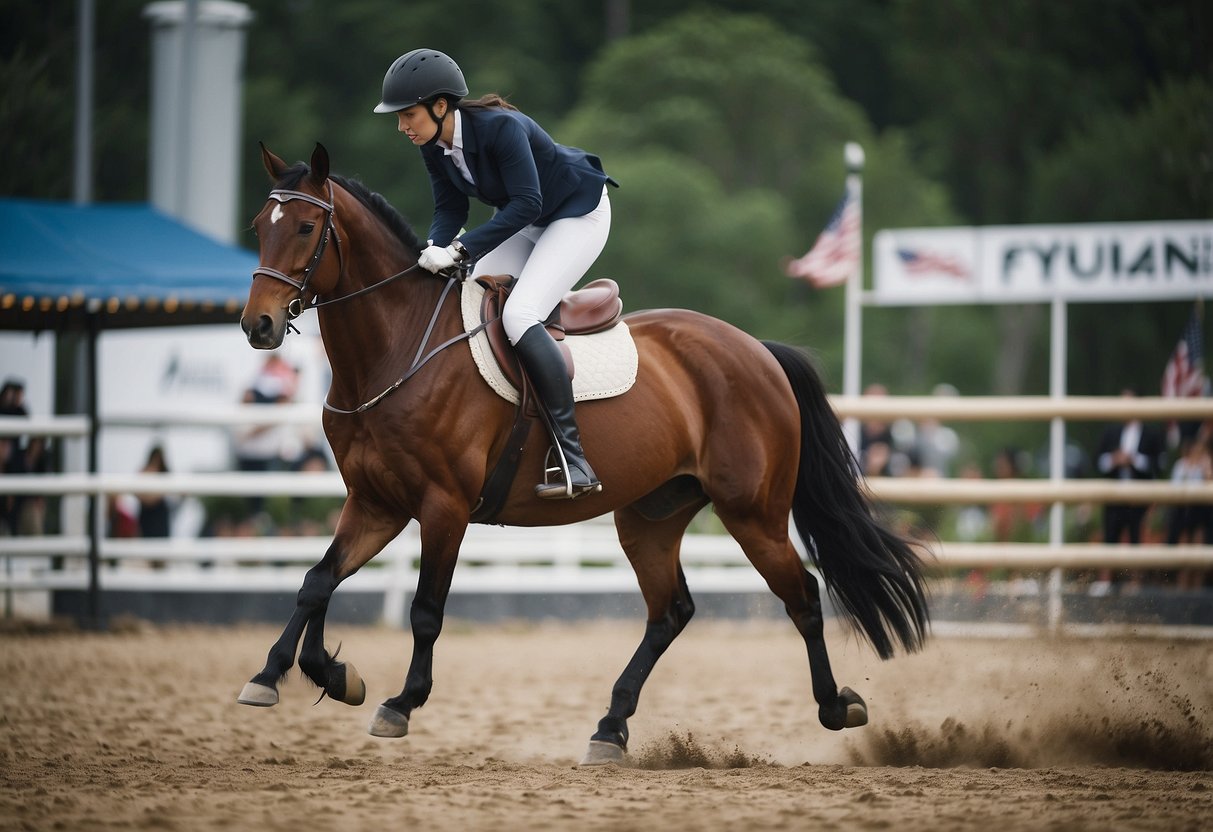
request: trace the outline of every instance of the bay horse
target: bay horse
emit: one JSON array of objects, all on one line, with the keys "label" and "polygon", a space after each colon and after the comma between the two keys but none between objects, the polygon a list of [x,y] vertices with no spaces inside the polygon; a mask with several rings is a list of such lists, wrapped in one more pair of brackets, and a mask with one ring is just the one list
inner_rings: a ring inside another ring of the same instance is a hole
[{"label": "bay horse", "polygon": [[[582,764],[623,761],[641,688],[659,658],[686,626],[695,609],[679,559],[681,538],[694,515],[709,504],[780,601],[805,642],[819,722],[832,731],[867,724],[867,706],[856,692],[836,685],[827,654],[818,579],[805,566],[790,537],[789,514],[839,611],[883,659],[922,647],[929,623],[919,550],[879,519],[818,374],[805,354],[791,346],[761,342],[720,320],[685,309],[639,311],[625,316],[640,357],[636,381],[623,395],[576,405],[584,445],[605,490],[576,500],[542,501],[532,489],[544,466],[546,434],[532,431],[515,480],[494,524],[538,527],[574,523],[610,512],[647,607],[647,624],[641,641],[616,683]],[[303,580],[294,612],[260,672],[244,687],[238,701],[264,707],[278,703],[277,686],[298,656],[300,670],[332,699],[361,705],[366,686],[352,665],[328,653],[323,639],[327,606],[338,585],[376,555],[413,520],[419,521],[421,549],[418,583],[409,613],[414,645],[403,691],[379,705],[368,730],[378,737],[404,737],[413,711],[427,701],[432,687],[432,658],[463,537],[493,461],[502,454],[516,409],[481,380],[466,345],[455,281],[414,267],[422,244],[400,213],[357,181],[331,174],[328,152],[318,143],[308,163],[289,165],[262,145],[262,161],[275,186],[254,223],[261,254],[240,324],[253,348],[279,348],[294,316],[315,307],[332,375],[322,422],[348,492],[330,547]]]}]

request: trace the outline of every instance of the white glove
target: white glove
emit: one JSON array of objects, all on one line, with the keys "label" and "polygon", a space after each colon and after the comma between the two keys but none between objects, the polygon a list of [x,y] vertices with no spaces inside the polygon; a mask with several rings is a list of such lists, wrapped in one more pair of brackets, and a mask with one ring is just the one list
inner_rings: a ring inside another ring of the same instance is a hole
[{"label": "white glove", "polygon": [[466,252],[458,243],[453,243],[445,248],[431,244],[423,250],[418,260],[418,265],[432,273],[437,274],[453,267],[466,258]]}]

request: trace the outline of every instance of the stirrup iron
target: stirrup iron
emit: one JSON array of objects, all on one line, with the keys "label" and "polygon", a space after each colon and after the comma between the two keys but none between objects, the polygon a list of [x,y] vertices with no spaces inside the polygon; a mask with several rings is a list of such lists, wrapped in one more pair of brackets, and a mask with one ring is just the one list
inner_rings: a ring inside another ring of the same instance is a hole
[{"label": "stirrup iron", "polygon": [[[557,442],[553,441],[546,452],[544,468],[544,480],[536,489],[536,495],[542,499],[576,499],[602,490],[601,481],[591,486],[584,486],[574,491],[571,474],[566,456]],[[562,486],[563,494],[553,492],[541,493],[549,488]]]}]

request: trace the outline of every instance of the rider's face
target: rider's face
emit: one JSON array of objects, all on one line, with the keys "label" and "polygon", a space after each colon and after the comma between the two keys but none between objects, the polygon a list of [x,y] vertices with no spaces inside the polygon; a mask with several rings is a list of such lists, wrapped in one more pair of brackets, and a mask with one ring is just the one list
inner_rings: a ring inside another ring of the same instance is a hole
[{"label": "rider's face", "polygon": [[[398,120],[398,131],[405,134],[416,145],[424,145],[433,138],[439,127],[423,104],[417,104],[397,112]],[[433,104],[435,113],[441,117],[445,112],[447,105],[445,101],[441,99]]]}]

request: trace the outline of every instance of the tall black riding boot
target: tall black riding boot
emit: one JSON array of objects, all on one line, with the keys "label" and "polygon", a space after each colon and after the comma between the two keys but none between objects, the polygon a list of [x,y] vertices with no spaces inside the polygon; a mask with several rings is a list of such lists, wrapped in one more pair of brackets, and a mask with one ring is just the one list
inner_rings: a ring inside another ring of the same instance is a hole
[{"label": "tall black riding boot", "polygon": [[559,451],[563,454],[570,476],[568,487],[562,482],[544,483],[536,486],[536,496],[547,499],[560,499],[579,496],[600,491],[602,486],[585,458],[581,445],[579,431],[574,415],[574,398],[563,357],[557,345],[541,324],[536,324],[527,330],[514,346],[529,378],[550,418]]}]

